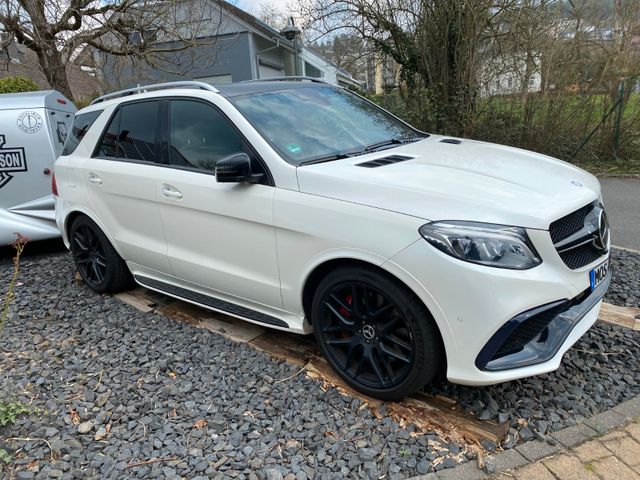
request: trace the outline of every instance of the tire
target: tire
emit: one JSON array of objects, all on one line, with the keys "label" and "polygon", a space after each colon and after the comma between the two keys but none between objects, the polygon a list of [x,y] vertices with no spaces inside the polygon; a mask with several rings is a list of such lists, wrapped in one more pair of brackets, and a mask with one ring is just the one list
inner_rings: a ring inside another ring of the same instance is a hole
[{"label": "tire", "polygon": [[326,359],[340,377],[355,389],[369,396],[384,400],[397,400],[416,392],[429,383],[440,373],[444,351],[440,334],[434,321],[422,302],[406,287],[389,275],[362,267],[342,267],[329,273],[319,284],[312,301],[311,318],[316,339]]},{"label": "tire", "polygon": [[85,215],[77,217],[73,222],[69,232],[70,247],[76,267],[88,287],[99,293],[113,293],[128,289],[133,285],[133,278],[125,262],[118,254],[97,224]]}]

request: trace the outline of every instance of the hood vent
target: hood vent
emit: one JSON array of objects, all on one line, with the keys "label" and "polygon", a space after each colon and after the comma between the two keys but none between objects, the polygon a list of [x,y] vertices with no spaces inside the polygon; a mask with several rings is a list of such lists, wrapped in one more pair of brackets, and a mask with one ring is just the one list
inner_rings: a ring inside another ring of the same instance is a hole
[{"label": "hood vent", "polygon": [[357,164],[355,165],[368,168],[374,168],[396,163],[403,161],[412,159],[414,157],[410,157],[401,155],[392,155],[380,158]]},{"label": "hood vent", "polygon": [[440,143],[459,144],[463,143],[462,142],[461,140],[457,139],[450,138],[446,138],[441,140],[440,139]]}]

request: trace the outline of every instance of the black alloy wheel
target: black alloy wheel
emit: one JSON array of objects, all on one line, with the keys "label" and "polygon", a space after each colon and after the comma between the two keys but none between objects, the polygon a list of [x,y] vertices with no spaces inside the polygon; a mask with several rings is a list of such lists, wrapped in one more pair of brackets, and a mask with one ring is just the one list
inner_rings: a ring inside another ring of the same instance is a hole
[{"label": "black alloy wheel", "polygon": [[133,285],[133,279],[124,260],[120,257],[105,235],[100,229],[97,224],[88,217],[81,215],[74,220],[69,230],[69,236],[70,248],[78,271],[88,287],[99,293],[120,291],[129,288]]},{"label": "black alloy wheel", "polygon": [[439,333],[424,307],[406,288],[387,276],[374,271],[350,268],[331,273],[319,286],[312,310],[312,318],[317,339],[328,361],[341,377],[359,391],[383,399],[397,399],[414,392],[430,381],[437,372],[442,351]]},{"label": "black alloy wheel", "polygon": [[75,230],[72,238],[73,248],[78,269],[85,281],[91,286],[100,286],[104,281],[107,266],[104,249],[94,230],[85,224]]}]

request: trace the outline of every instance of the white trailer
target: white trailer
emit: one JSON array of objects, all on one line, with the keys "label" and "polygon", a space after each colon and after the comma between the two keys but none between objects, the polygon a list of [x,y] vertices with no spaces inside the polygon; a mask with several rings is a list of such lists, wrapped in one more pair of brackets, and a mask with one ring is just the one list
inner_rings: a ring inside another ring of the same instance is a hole
[{"label": "white trailer", "polygon": [[50,191],[54,160],[61,154],[67,133],[71,128],[76,106],[56,90],[42,91],[0,95],[0,246],[11,243],[18,233],[32,240],[40,240],[58,237],[60,233],[56,225],[54,201]]}]

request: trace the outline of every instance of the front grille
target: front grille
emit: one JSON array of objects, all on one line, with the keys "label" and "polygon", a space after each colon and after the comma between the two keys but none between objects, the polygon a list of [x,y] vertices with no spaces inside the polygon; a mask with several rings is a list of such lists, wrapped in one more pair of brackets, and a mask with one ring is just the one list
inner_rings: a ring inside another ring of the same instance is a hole
[{"label": "front grille", "polygon": [[567,307],[563,304],[539,313],[524,321],[514,329],[496,352],[492,358],[495,359],[509,355],[521,351],[525,345],[541,336],[545,331],[550,322]]},{"label": "front grille", "polygon": [[[562,260],[568,268],[575,270],[594,262],[607,253],[595,247],[594,242],[599,232],[586,229],[584,235],[579,235],[579,239],[570,239],[568,238],[580,231],[585,225],[585,219],[589,225],[593,223],[593,216],[599,212],[593,212],[596,208],[600,209],[602,207],[597,202],[593,202],[551,223],[549,230],[551,238]],[[568,239],[566,243],[562,241]]]},{"label": "front grille", "polygon": [[596,203],[591,203],[551,223],[549,229],[552,241],[556,243],[566,238],[580,230],[584,226],[584,221],[587,215],[594,207]]},{"label": "front grille", "polygon": [[570,269],[578,269],[595,261],[603,255],[602,251],[595,250],[590,244],[579,247],[575,249],[560,253],[561,258]]}]

